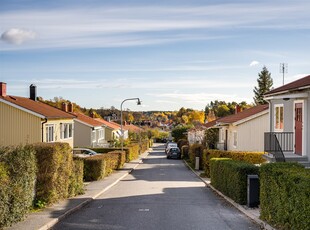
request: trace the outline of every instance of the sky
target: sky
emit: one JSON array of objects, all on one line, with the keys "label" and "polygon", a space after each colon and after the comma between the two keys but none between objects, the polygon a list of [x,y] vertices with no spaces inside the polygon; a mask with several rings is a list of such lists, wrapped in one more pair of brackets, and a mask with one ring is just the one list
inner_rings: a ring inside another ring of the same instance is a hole
[{"label": "sky", "polygon": [[36,84],[38,95],[46,99],[62,97],[87,108],[108,108],[112,106],[119,108],[124,99],[139,97],[143,105],[137,106],[134,100],[125,101],[122,108],[137,111],[164,110],[172,111],[178,110],[182,107],[203,110],[210,101],[219,100],[253,103],[253,90],[257,83],[258,74],[265,65],[271,73],[275,88],[283,85],[283,76],[280,72],[280,63],[286,63],[288,68],[284,76],[285,84],[310,74],[310,1],[260,0],[231,1],[227,0],[158,0],[154,1],[140,0],[115,0],[111,1],[95,0],[0,0],[0,82],[7,82],[7,94],[12,95],[29,97],[29,84]]}]

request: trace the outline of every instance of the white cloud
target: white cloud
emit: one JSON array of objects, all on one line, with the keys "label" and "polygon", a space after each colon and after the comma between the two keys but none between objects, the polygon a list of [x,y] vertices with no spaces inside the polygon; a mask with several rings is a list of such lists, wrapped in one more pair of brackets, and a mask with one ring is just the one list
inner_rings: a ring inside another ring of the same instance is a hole
[{"label": "white cloud", "polygon": [[19,45],[25,42],[25,41],[34,39],[36,37],[36,33],[32,31],[15,28],[12,28],[2,33],[1,38],[4,41],[13,44]]},{"label": "white cloud", "polygon": [[252,61],[250,64],[251,68],[252,66],[256,66],[260,64],[259,63],[258,61]]}]

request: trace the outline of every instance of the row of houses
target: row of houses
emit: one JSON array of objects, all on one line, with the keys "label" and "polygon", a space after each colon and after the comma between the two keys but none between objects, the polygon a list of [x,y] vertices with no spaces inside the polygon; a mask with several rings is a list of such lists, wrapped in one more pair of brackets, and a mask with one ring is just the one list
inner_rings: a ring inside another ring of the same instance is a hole
[{"label": "row of houses", "polygon": [[[206,124],[205,126],[207,129],[214,128],[219,128],[219,134],[217,148],[222,150],[243,151],[257,151],[266,153],[265,157],[270,161],[276,161],[279,153],[284,159],[302,162],[304,164],[310,166],[309,162],[310,156],[310,75],[267,92],[264,97],[268,104],[256,106],[240,112],[237,109],[235,114],[221,118]],[[199,136],[202,130],[198,130],[198,133],[190,133],[189,139],[198,141],[193,135]]]},{"label": "row of houses", "polygon": [[30,85],[29,98],[7,95],[7,84],[0,81],[0,125],[1,129],[0,136],[0,146],[16,145],[20,145],[42,142],[64,142],[69,143],[71,147],[103,147],[108,146],[116,140],[121,139],[121,129],[123,130],[124,139],[128,139],[128,131],[137,132],[142,132],[141,128],[131,125],[123,125],[123,127],[116,123],[107,121],[103,119],[84,115],[83,113],[75,112],[72,104],[63,103],[61,110],[37,100],[37,89],[35,85]]}]

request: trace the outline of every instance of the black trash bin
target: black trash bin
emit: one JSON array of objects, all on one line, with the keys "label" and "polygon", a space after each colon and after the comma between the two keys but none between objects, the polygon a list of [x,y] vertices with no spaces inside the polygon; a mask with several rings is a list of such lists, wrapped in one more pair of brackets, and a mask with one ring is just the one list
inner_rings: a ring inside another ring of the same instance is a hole
[{"label": "black trash bin", "polygon": [[259,198],[259,179],[258,175],[248,175],[247,178],[247,206],[252,208],[254,207],[258,207],[259,203],[260,203]]}]

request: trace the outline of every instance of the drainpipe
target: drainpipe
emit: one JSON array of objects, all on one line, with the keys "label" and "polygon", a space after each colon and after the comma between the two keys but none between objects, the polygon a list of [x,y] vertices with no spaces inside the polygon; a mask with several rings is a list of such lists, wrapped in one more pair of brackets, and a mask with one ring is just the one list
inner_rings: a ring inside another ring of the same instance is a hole
[{"label": "drainpipe", "polygon": [[43,127],[45,123],[47,123],[48,120],[47,119],[46,117],[44,123],[43,121],[41,125],[42,133],[42,142],[44,142],[44,131]]}]

